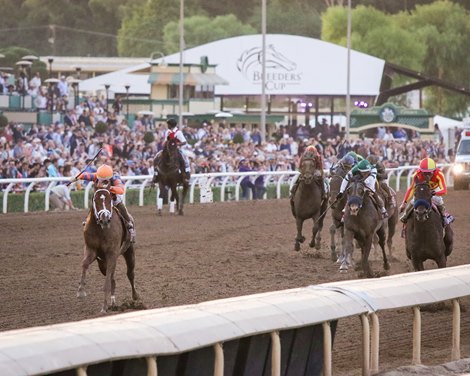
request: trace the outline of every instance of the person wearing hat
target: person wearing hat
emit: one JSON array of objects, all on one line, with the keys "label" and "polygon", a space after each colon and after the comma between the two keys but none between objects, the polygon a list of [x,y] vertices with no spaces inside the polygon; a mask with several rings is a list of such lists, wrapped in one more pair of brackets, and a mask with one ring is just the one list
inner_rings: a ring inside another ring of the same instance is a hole
[{"label": "person wearing hat", "polygon": [[122,196],[125,192],[125,186],[119,175],[115,174],[111,166],[104,164],[97,169],[96,173],[88,172],[84,172],[75,177],[72,181],[82,180],[94,182],[96,186],[110,186],[110,191],[113,195],[113,205],[119,212],[119,213],[126,223],[128,230],[129,230],[130,240],[133,244],[135,241],[136,235],[134,219],[129,213],[122,200]]},{"label": "person wearing hat", "polygon": [[381,197],[377,194],[376,189],[377,175],[377,171],[376,167],[372,165],[367,159],[363,159],[348,172],[343,179],[339,192],[336,197],[336,201],[337,200],[341,199],[350,181],[356,176],[360,176],[363,180],[365,186],[371,194],[374,201],[377,205],[381,214],[384,219],[388,217],[388,214],[383,201]]},{"label": "person wearing hat", "polygon": [[[165,131],[164,138],[164,146],[169,139],[175,139],[178,146],[183,146],[187,144],[187,141],[183,133],[179,128],[175,119],[171,118],[167,120],[168,129]],[[189,161],[185,154],[182,151],[180,147],[178,149],[180,155],[181,171],[182,169],[184,179],[189,183],[190,177],[190,168]],[[153,182],[155,184],[158,180],[158,172],[155,170]],[[157,156],[162,152],[160,151]]]}]

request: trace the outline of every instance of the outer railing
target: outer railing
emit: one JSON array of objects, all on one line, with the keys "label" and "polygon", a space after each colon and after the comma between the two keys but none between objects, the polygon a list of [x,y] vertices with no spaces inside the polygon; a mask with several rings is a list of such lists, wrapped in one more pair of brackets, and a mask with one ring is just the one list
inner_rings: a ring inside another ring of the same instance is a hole
[{"label": "outer railing", "polygon": [[[74,374],[82,376],[96,374],[96,366],[110,362],[138,360],[139,370],[132,373],[156,376],[161,366],[167,375],[177,375],[177,364],[188,370],[197,367],[199,374],[218,376],[248,374],[234,372],[245,367],[234,367],[233,360],[247,359],[248,354],[242,350],[244,356],[236,357],[242,342],[234,346],[232,341],[259,338],[247,344],[252,351],[249,360],[251,369],[269,369],[272,376],[281,376],[281,370],[291,369],[289,374],[304,374],[290,368],[305,370],[311,365],[312,351],[317,351],[315,371],[308,374],[332,376],[332,338],[337,320],[355,316],[360,317],[362,325],[362,375],[370,375],[379,372],[380,313],[385,310],[409,307],[413,310],[412,352],[410,359],[412,364],[421,364],[421,335],[427,333],[421,322],[420,306],[445,301],[452,301],[452,331],[450,360],[460,360],[461,311],[458,298],[470,296],[470,264],[456,267],[403,274],[375,279],[352,280],[214,301],[191,305],[142,311],[83,321],[0,333],[0,374],[4,376],[52,374],[67,370],[75,370]],[[321,331],[315,336],[298,335],[304,340],[291,340],[305,328],[319,327]],[[324,344],[315,350],[311,346],[320,340]]]},{"label": "outer railing", "polygon": [[[241,190],[241,181],[246,177],[255,178],[259,176],[264,176],[267,183],[276,185],[276,198],[281,199],[281,188],[283,184],[287,184],[292,185],[294,176],[299,174],[297,171],[258,171],[254,172],[239,172],[219,173],[193,174],[191,181],[189,195],[189,203],[195,203],[195,191],[196,187],[203,184],[210,187],[220,187],[220,201],[226,201],[226,187],[235,187],[234,200],[239,201]],[[49,211],[49,200],[50,192],[54,185],[60,182],[64,182],[64,177],[61,178],[37,178],[15,179],[0,179],[0,186],[7,186],[3,191],[3,213],[8,213],[8,198],[15,186],[19,184],[26,186],[24,201],[24,212],[28,212],[30,195],[33,187],[41,183],[48,183],[44,189],[45,195],[45,211]],[[151,175],[141,175],[137,176],[126,176],[122,177],[127,189],[139,189],[139,206],[144,206],[144,195],[145,189],[149,187],[152,177]],[[396,168],[387,169],[389,182],[393,176],[396,178],[395,187],[396,192],[404,188],[400,185],[401,177],[406,176],[408,186],[412,175],[418,166],[405,166]],[[88,184],[85,189],[84,200],[83,206],[88,209],[90,193],[93,184]],[[440,165],[446,175],[447,181],[450,181],[451,164]],[[155,197],[157,200],[158,194],[158,189],[157,187]],[[267,199],[267,194],[265,194],[263,199]],[[126,195],[124,195],[124,203],[126,199]],[[328,170],[324,172],[328,175]]]}]

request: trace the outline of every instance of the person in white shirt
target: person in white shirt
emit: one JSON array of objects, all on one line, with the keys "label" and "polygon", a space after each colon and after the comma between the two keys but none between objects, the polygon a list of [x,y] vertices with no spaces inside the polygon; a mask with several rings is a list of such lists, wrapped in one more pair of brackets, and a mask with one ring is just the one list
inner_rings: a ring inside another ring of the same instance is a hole
[{"label": "person in white shirt", "polygon": [[58,84],[58,88],[60,93],[60,97],[64,97],[64,96],[68,97],[68,85],[66,81],[66,77],[62,75]]},{"label": "person in white shirt", "polygon": [[70,192],[67,186],[63,184],[61,184],[53,187],[50,192],[50,209],[55,211],[62,210],[76,210],[71,199]]}]

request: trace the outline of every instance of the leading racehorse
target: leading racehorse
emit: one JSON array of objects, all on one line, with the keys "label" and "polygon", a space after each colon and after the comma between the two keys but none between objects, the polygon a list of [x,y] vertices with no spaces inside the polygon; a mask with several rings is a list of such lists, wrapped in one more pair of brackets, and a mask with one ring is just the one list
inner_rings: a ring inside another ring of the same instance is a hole
[{"label": "leading racehorse", "polygon": [[321,235],[321,231],[323,227],[324,215],[326,211],[328,202],[327,200],[322,200],[323,183],[323,178],[316,167],[316,163],[314,159],[310,158],[304,158],[300,165],[299,185],[294,194],[293,198],[292,213],[296,220],[297,231],[297,235],[295,239],[295,250],[300,251],[300,243],[304,242],[305,238],[302,234],[303,221],[311,218],[314,222],[312,230],[312,239],[309,246],[318,249],[320,248]]},{"label": "leading racehorse", "polygon": [[112,206],[112,194],[109,190],[109,186],[98,187],[98,185],[95,189],[92,201],[92,207],[87,217],[84,228],[84,238],[85,242],[84,251],[84,258],[82,264],[82,274],[77,294],[78,298],[86,296],[85,287],[86,272],[90,264],[97,258],[99,268],[102,274],[106,276],[104,288],[104,300],[102,308],[102,312],[106,312],[108,308],[109,301],[112,307],[115,306],[115,282],[114,275],[118,258],[121,254],[125,259],[127,266],[127,276],[131,284],[133,300],[137,300],[139,297],[135,288],[134,279],[135,256],[133,243],[130,242],[130,236],[124,220],[119,215],[119,211]]},{"label": "leading racehorse", "polygon": [[407,256],[412,262],[415,271],[420,271],[424,270],[423,262],[429,259],[435,261],[439,269],[446,267],[447,257],[451,254],[453,247],[453,231],[450,223],[443,228],[442,217],[433,206],[432,201],[432,192],[428,182],[416,182],[414,193],[414,200],[413,209],[407,222],[405,230],[405,234],[406,252]]},{"label": "leading racehorse", "polygon": [[347,271],[350,265],[352,265],[353,242],[354,238],[358,243],[361,250],[361,266],[364,273],[368,278],[373,276],[368,260],[374,236],[377,234],[379,239],[379,244],[382,250],[384,271],[390,269],[385,250],[385,239],[384,222],[377,208],[369,194],[362,179],[357,177],[351,181],[347,191],[347,202],[345,206],[344,221],[344,231],[343,246],[344,258],[341,264],[340,271]]},{"label": "leading racehorse", "polygon": [[[184,202],[189,188],[189,182],[184,177],[184,162],[181,158],[176,139],[169,139],[166,143],[164,148],[161,153],[157,154],[154,160],[154,168],[157,173],[154,178],[153,183],[158,181],[159,187],[158,215],[161,215],[165,187],[169,187],[171,195],[169,199],[172,204],[176,199],[176,206],[179,215],[183,215]],[[182,190],[181,194],[178,194],[178,186],[182,186]]]}]

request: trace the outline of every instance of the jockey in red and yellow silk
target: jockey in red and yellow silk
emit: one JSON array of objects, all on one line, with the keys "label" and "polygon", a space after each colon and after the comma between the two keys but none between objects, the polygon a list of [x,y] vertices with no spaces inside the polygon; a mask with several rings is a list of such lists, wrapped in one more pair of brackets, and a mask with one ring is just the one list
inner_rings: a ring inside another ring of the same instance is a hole
[{"label": "jockey in red and yellow silk", "polygon": [[110,186],[109,190],[113,195],[113,204],[126,222],[130,237],[131,242],[134,243],[136,234],[135,235],[134,221],[133,217],[129,213],[122,200],[122,196],[125,192],[125,186],[120,176],[114,173],[112,167],[105,164],[98,168],[96,173],[83,172],[74,179],[77,180],[93,181],[96,187]]},{"label": "jockey in red and yellow silk", "polygon": [[414,201],[409,199],[413,197],[416,182],[422,182],[429,181],[429,186],[433,193],[432,201],[438,209],[443,219],[443,223],[447,225],[446,220],[447,220],[445,211],[444,202],[442,196],[447,193],[447,188],[445,178],[443,173],[436,165],[435,161],[430,158],[424,158],[420,163],[419,167],[412,177],[411,184],[408,188],[400,208],[400,212],[406,211],[399,219],[404,223],[406,223],[407,218],[414,206],[406,204],[411,203]]},{"label": "jockey in red and yellow silk", "polygon": [[[323,160],[322,156],[314,145],[309,145],[305,150],[300,160],[299,165],[302,165],[302,161],[305,159],[313,159],[315,162],[315,168],[318,174],[322,179],[323,184],[322,185],[322,199],[327,199],[327,194],[329,189],[326,183],[325,179],[323,179],[324,175],[323,166]],[[293,198],[299,184],[299,178],[298,180],[299,175],[297,175],[293,178],[295,179],[290,192],[291,205],[293,205]]]}]

